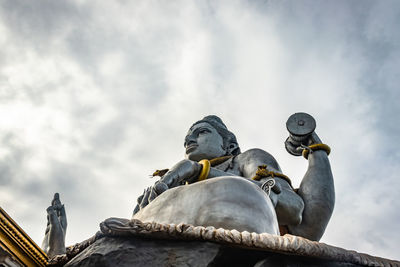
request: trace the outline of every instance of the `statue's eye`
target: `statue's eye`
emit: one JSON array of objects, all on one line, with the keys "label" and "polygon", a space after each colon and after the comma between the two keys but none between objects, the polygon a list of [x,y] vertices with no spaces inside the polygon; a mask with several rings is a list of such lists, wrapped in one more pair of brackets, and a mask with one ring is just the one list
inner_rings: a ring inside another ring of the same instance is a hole
[{"label": "statue's eye", "polygon": [[198,133],[200,134],[198,135],[202,134],[206,134],[210,132],[209,130],[205,129],[201,129],[201,131],[200,129]]}]

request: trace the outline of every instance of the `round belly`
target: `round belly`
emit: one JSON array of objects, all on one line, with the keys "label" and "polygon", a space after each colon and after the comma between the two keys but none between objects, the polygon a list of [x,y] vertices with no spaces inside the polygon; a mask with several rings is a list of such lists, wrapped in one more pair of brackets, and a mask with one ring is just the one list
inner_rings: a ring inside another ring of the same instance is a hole
[{"label": "round belly", "polygon": [[266,232],[272,234],[279,234],[279,230],[275,211],[268,195],[257,186],[243,178],[237,177],[218,177],[188,185],[180,186],[166,191],[133,216],[134,219],[138,219],[144,222],[172,223],[177,224],[182,223],[191,224],[195,226],[211,226],[233,230],[255,232],[259,233]]}]

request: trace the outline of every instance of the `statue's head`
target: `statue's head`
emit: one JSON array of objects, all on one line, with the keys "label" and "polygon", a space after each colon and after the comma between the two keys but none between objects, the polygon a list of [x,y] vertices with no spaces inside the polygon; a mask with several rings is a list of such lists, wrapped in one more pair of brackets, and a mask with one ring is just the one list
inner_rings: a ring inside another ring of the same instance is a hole
[{"label": "statue's head", "polygon": [[186,150],[186,158],[197,161],[204,159],[211,159],[228,155],[237,155],[241,152],[235,136],[232,132],[230,132],[220,118],[214,115],[210,115],[194,123],[190,128],[186,136],[184,145]]}]

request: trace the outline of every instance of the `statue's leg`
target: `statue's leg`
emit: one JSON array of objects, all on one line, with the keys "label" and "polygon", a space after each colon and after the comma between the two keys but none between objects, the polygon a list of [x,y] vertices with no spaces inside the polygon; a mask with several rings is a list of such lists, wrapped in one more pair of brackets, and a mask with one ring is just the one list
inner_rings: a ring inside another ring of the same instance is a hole
[{"label": "statue's leg", "polygon": [[279,234],[278,224],[274,208],[268,195],[258,187],[252,183],[241,177],[219,177],[188,185],[180,186],[166,191],[133,216],[134,219],[138,219],[145,222],[152,221],[160,223],[185,223],[197,226],[213,226],[217,228],[234,229],[240,231],[259,232],[257,233],[265,232],[273,234]]}]

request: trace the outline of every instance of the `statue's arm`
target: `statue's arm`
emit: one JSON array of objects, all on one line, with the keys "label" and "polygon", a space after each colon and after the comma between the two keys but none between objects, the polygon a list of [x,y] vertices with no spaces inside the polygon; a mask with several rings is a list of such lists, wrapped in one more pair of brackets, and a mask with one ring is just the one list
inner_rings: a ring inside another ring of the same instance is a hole
[{"label": "statue's arm", "polygon": [[[323,150],[319,150],[309,154],[308,159],[308,169],[300,185],[298,192],[305,204],[302,221],[300,225],[287,225],[291,234],[298,235],[316,241],[320,240],[325,230],[334,208],[335,196],[333,177],[327,153]],[[315,133],[313,133],[310,144],[321,143],[321,141]]]},{"label": "statue's arm", "polygon": [[217,177],[226,176],[238,176],[234,174],[232,174],[232,173],[220,170],[213,167],[211,167],[210,170],[209,174],[207,178],[208,179]]},{"label": "statue's arm", "polygon": [[[152,186],[144,190],[143,194],[138,197],[136,206],[134,209],[133,214],[136,214],[137,212],[145,207],[159,195],[165,191],[171,188],[181,185],[186,182],[193,183],[197,181],[199,176],[202,169],[202,165],[197,162],[190,160],[186,159],[179,162],[175,165],[158,181]],[[211,167],[207,179],[211,178],[225,176],[237,176],[237,175],[227,172]]]},{"label": "statue's arm", "polygon": [[179,162],[175,165],[153,185],[144,190],[143,194],[138,197],[136,206],[134,209],[133,214],[135,214],[140,210],[144,208],[159,195],[165,191],[171,188],[181,185],[186,181],[191,182],[195,181],[201,171],[202,167],[199,163],[186,159]]},{"label": "statue's arm", "polygon": [[[160,194],[169,188],[176,187],[186,181],[190,183],[196,182],[202,169],[202,165],[197,162],[189,160],[183,160],[170,169],[154,186],[147,188],[141,197],[138,198],[138,203],[133,213],[135,214],[141,209],[145,207]],[[296,194],[288,183],[284,179],[276,178],[276,185],[272,190],[270,194],[271,201],[275,207],[278,218],[280,224],[299,224],[301,221],[301,216],[304,204],[301,198]],[[268,153],[260,149],[251,149],[235,157],[233,164],[236,168],[232,173],[214,168],[210,168],[208,179],[216,177],[227,176],[241,176],[260,186],[264,181],[255,181],[251,179],[256,173],[259,166],[264,165],[276,165],[275,159]],[[280,171],[279,166],[274,166],[276,171]]]},{"label": "statue's arm", "polygon": [[[270,193],[270,197],[275,207],[276,212],[279,224],[282,225],[297,225],[301,223],[302,219],[302,215],[304,207],[304,203],[301,197],[295,193],[289,183],[285,180],[275,176],[275,181],[279,188],[280,193],[273,190]],[[237,157],[244,177],[250,179],[255,176],[259,166],[267,165],[270,170],[281,172],[280,168],[277,164],[275,159],[268,153],[260,149],[252,149],[243,153]]]}]

